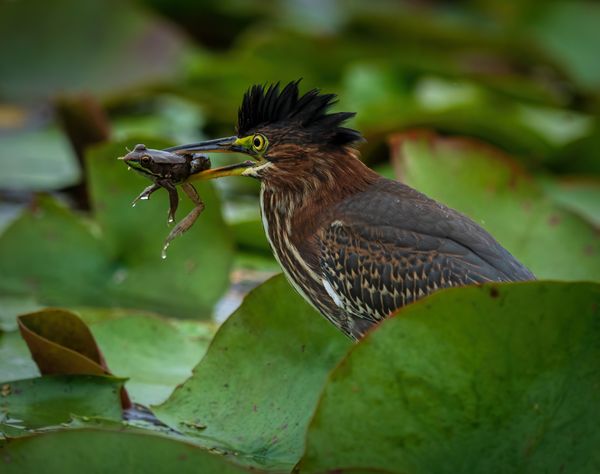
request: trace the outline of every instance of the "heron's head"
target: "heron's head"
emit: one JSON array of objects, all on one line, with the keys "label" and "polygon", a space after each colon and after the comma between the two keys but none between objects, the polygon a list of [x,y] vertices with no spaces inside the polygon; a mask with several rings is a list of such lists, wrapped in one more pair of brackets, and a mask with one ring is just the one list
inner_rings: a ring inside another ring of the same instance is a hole
[{"label": "heron's head", "polygon": [[265,179],[283,178],[291,185],[294,179],[322,173],[330,173],[335,167],[344,165],[339,158],[345,154],[355,155],[352,148],[362,140],[361,133],[343,126],[345,122],[356,114],[347,112],[330,113],[330,108],[336,101],[335,94],[321,94],[316,88],[300,95],[298,85],[299,81],[293,81],[281,89],[278,84],[264,86],[254,85],[244,95],[238,114],[237,134],[234,136],[169,148],[168,151],[180,153],[201,152],[237,152],[250,156],[253,160],[234,165],[205,171],[197,175],[197,179],[239,175]]}]

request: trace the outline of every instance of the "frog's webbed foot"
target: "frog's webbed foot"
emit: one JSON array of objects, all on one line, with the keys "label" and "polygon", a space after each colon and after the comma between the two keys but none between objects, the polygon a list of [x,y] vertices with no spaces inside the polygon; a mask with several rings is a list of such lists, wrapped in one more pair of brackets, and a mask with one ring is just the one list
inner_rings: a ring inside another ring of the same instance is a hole
[{"label": "frog's webbed foot", "polygon": [[156,184],[152,184],[144,189],[133,201],[132,203],[132,207],[135,207],[136,203],[140,200],[148,200],[151,194],[155,192],[156,190],[160,189],[161,186],[160,186]]},{"label": "frog's webbed foot", "polygon": [[204,209],[204,204],[200,198],[195,188],[189,183],[185,183],[181,185],[187,196],[191,199],[195,206],[188,214],[188,215],[175,226],[167,237],[164,244],[161,257],[166,259],[166,252],[172,240],[189,230]]}]

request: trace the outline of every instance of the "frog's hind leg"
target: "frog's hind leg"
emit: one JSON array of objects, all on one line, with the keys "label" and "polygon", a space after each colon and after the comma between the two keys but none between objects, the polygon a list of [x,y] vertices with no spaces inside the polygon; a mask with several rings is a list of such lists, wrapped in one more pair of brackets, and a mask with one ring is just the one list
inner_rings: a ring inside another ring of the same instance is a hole
[{"label": "frog's hind leg", "polygon": [[133,201],[132,203],[132,207],[135,207],[136,203],[140,200],[148,200],[151,194],[155,192],[156,190],[160,189],[161,186],[160,186],[156,184],[152,184],[144,189]]},{"label": "frog's hind leg", "polygon": [[191,199],[195,206],[188,214],[185,218],[180,221],[172,230],[166,239],[163,247],[162,258],[166,258],[166,251],[172,240],[189,230],[204,209],[205,205],[200,198],[195,188],[190,183],[185,183],[181,185],[187,196]]}]

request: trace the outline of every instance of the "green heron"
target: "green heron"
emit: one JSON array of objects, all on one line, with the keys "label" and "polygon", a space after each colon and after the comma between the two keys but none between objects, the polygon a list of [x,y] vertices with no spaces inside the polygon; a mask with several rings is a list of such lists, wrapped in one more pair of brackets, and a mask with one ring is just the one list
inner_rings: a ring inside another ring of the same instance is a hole
[{"label": "green heron", "polygon": [[322,94],[316,89],[300,95],[297,80],[280,89],[278,84],[267,87],[255,85],[246,92],[239,110],[236,136],[173,147],[167,150],[182,153],[209,152],[239,152],[254,158],[242,163],[200,172],[194,179],[209,179],[224,176],[248,176],[261,181],[260,203],[263,226],[274,255],[294,288],[326,318],[351,338],[358,339],[370,328],[401,307],[442,288],[472,284],[532,280],[534,276],[487,232],[468,217],[433,200],[406,185],[380,176],[361,161],[356,146],[363,140],[360,132],[342,126],[354,113],[328,111],[337,97],[333,94]]}]

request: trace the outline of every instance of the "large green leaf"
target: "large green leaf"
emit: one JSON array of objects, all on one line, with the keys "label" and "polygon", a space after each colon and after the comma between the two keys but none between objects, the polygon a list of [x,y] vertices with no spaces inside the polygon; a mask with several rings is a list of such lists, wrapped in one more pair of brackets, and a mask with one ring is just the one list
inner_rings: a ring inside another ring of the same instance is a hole
[{"label": "large green leaf", "polygon": [[245,221],[238,221],[231,226],[235,234],[236,242],[240,247],[240,248],[259,253],[267,253],[271,251],[270,247],[266,238],[262,224],[259,220],[249,220]]},{"label": "large green leaf", "polygon": [[120,393],[124,380],[106,376],[74,375],[67,376],[57,375],[2,383],[1,389],[0,412],[5,423],[14,425],[20,428],[33,429],[59,425],[67,422],[71,419],[71,415],[90,416],[100,416],[104,418],[121,420],[121,408]]},{"label": "large green leaf", "polygon": [[112,372],[119,376],[128,378],[126,387],[133,401],[146,405],[163,402],[178,384],[182,383],[192,374],[192,369],[201,359],[215,330],[215,324],[205,322],[169,320],[150,313],[132,310],[104,310],[87,308],[80,310],[82,319],[87,322]]},{"label": "large green leaf", "polygon": [[32,359],[27,346],[20,333],[16,331],[10,332],[0,332],[0,383],[6,381],[30,378],[40,375],[39,369]]},{"label": "large green leaf", "polygon": [[443,290],[400,311],[355,346],[331,375],[309,429],[306,454],[301,467],[310,472],[350,467],[367,467],[407,473],[595,472],[600,464],[600,410],[600,373],[597,368],[600,355],[600,285],[588,283],[529,282],[525,283]]},{"label": "large green leaf", "polygon": [[538,278],[578,280],[600,280],[600,242],[594,228],[580,217],[556,204],[539,189],[534,182],[517,163],[497,150],[483,144],[468,140],[407,133],[393,138],[394,160],[400,179],[422,192],[439,201],[466,214],[480,224],[514,255],[530,268]]},{"label": "large green leaf", "polygon": [[205,446],[238,452],[240,461],[249,465],[290,469],[297,461],[302,453],[305,430],[327,374],[351,344],[347,339],[297,295],[281,275],[270,280],[249,294],[239,309],[224,324],[215,337],[206,355],[195,369],[192,378],[176,390],[169,400],[153,410],[160,419]]},{"label": "large green leaf", "polygon": [[12,296],[8,294],[6,295],[0,295],[0,331],[13,331],[17,329],[17,325],[16,316],[22,314],[33,312],[43,308],[34,298],[25,296]]},{"label": "large green leaf", "polygon": [[551,197],[553,201],[565,208],[570,210],[584,218],[596,227],[600,227],[600,179],[590,177],[582,178],[571,177],[566,179],[560,180],[545,179],[541,181],[542,189]]},{"label": "large green leaf", "polygon": [[600,66],[596,58],[597,51],[596,47],[600,41],[600,33],[597,27],[600,17],[600,7],[596,2],[568,0],[548,2],[544,7],[535,9],[536,20],[531,23],[530,33],[536,38],[542,48],[556,58],[567,70],[574,81],[584,88],[597,91],[600,87]]},{"label": "large green leaf", "polygon": [[[0,237],[0,291],[12,295],[32,295],[41,303],[60,306],[118,306],[142,308],[176,316],[207,317],[213,305],[227,287],[229,269],[232,258],[232,240],[220,214],[219,200],[209,184],[199,186],[199,191],[206,204],[206,210],[190,231],[172,242],[166,261],[160,258],[162,243],[169,231],[166,223],[167,197],[159,191],[150,201],[145,201],[133,210],[130,203],[149,182],[127,170],[116,158],[142,138],[97,147],[87,160],[91,193],[97,224],[91,223],[46,197],[39,198],[38,203],[9,226]],[[183,199],[177,216],[180,220],[192,206]],[[168,143],[143,139],[151,147],[164,148]]]},{"label": "large green leaf", "polygon": [[0,165],[3,171],[0,177],[0,189],[23,189],[40,191],[59,188],[77,183],[81,173],[75,156],[69,145],[68,140],[56,126],[39,130],[21,131],[3,137],[3,148],[0,154]]},{"label": "large green leaf", "polygon": [[109,303],[111,298],[106,289],[107,282],[114,278],[115,271],[108,252],[101,240],[93,235],[87,221],[80,218],[53,199],[41,195],[33,207],[29,208],[0,235],[0,291],[34,297],[36,301],[51,305],[100,305]]},{"label": "large green leaf", "polygon": [[221,474],[248,472],[230,463],[222,456],[182,441],[137,430],[125,430],[123,426],[110,429],[88,428],[49,433],[15,439],[0,444],[0,464],[3,474],[34,472],[42,472],[50,474],[62,474],[79,473],[98,474],[110,472],[132,474],[146,472],[159,474],[176,472],[180,474],[192,473]]}]

